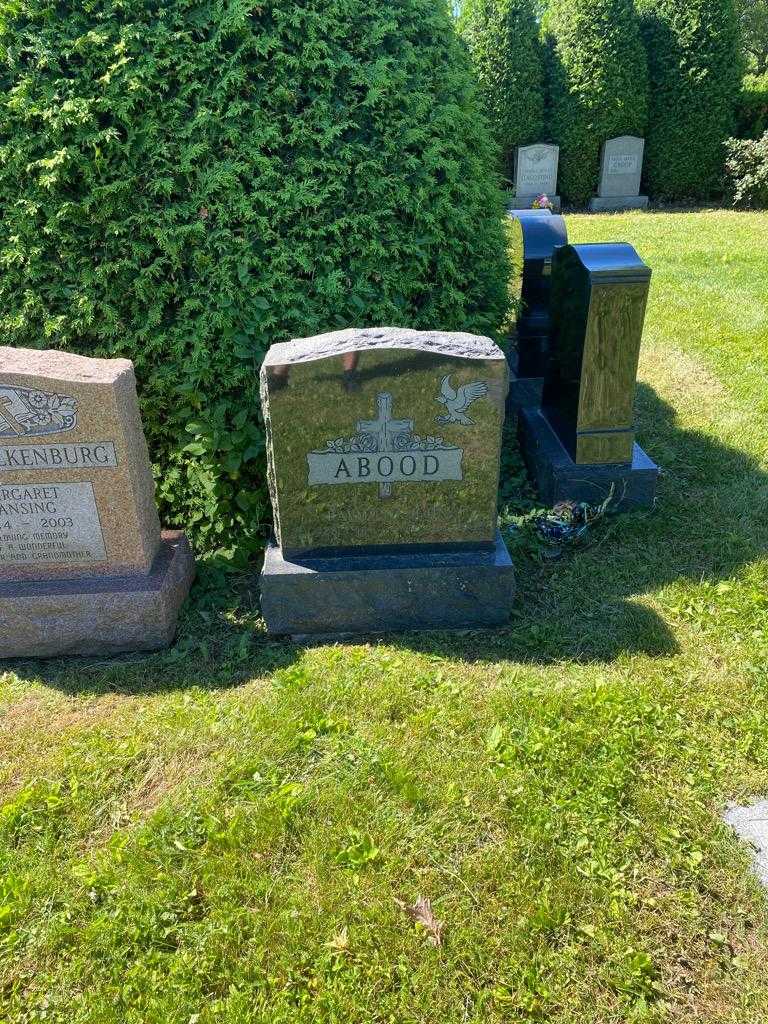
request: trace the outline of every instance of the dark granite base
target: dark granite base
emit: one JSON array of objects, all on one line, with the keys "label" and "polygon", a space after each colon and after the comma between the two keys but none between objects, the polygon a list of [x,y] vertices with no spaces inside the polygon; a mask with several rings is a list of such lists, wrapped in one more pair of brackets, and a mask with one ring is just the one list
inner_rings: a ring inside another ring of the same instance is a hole
[{"label": "dark granite base", "polygon": [[72,579],[61,581],[0,583],[0,658],[17,658],[106,655],[124,652],[160,649],[169,645],[174,637],[180,609],[189,592],[195,573],[194,558],[185,534],[175,531],[164,531],[160,550],[149,575]]},{"label": "dark granite base", "polygon": [[517,377],[514,373],[510,372],[509,388],[506,406],[507,415],[516,414],[523,408],[541,408],[544,377]]},{"label": "dark granite base", "polygon": [[523,407],[520,411],[519,431],[522,453],[538,491],[542,504],[549,507],[566,500],[583,501],[598,505],[610,495],[613,486],[616,504],[612,506],[614,512],[652,507],[655,498],[659,469],[638,444],[634,445],[632,465],[576,465],[544,415],[538,410]]},{"label": "dark granite base", "polygon": [[498,628],[508,622],[515,589],[514,568],[502,537],[498,532],[494,550],[385,555],[375,554],[287,562],[275,542],[268,545],[260,581],[262,611],[269,633],[299,636],[397,632],[436,629]]}]

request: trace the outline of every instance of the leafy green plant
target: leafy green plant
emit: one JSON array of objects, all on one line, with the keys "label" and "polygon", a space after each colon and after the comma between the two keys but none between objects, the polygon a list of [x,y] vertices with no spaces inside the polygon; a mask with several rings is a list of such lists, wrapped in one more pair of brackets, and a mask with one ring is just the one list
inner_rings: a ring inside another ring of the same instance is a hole
[{"label": "leafy green plant", "polygon": [[734,206],[753,208],[768,208],[768,130],[759,139],[728,139],[726,145],[726,161],[725,165],[728,194]]},{"label": "leafy green plant", "polygon": [[341,866],[359,869],[377,860],[380,854],[380,850],[374,843],[370,836],[354,829],[349,829],[348,843],[336,853],[335,860]]},{"label": "leafy green plant", "polygon": [[744,78],[737,105],[736,124],[736,133],[739,138],[759,138],[768,128],[768,71],[761,76],[748,75]]},{"label": "leafy green plant", "polygon": [[502,155],[504,171],[511,177],[515,147],[544,140],[544,77],[543,56],[534,9],[530,0],[465,0],[458,21],[459,30],[468,45],[485,113]]},{"label": "leafy green plant", "polygon": [[257,549],[269,518],[257,371],[272,342],[348,326],[382,323],[492,333],[502,321],[507,303],[505,242],[491,144],[477,107],[468,61],[444,5],[433,0],[265,0],[257,5],[243,0],[94,0],[86,4],[45,0],[1,0],[0,59],[3,87],[0,102],[0,323],[5,344],[68,349],[92,355],[133,358],[164,520],[190,529],[199,549]]},{"label": "leafy green plant", "polygon": [[716,193],[721,186],[723,163],[723,142],[733,133],[735,109],[741,83],[741,61],[738,22],[732,0],[637,0],[648,57],[651,84],[649,127],[645,158],[645,173],[651,195],[672,200],[705,199]]},{"label": "leafy green plant", "polygon": [[585,203],[597,187],[601,145],[608,139],[622,135],[644,135],[647,119],[647,64],[632,0],[551,0],[543,21],[549,83],[551,131],[561,148],[559,182],[564,197],[574,203]]}]

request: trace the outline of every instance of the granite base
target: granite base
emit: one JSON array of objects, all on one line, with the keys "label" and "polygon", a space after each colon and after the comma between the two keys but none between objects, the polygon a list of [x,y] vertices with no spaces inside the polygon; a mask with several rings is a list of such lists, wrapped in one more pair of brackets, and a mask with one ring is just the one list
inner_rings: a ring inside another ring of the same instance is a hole
[{"label": "granite base", "polygon": [[588,208],[591,212],[604,212],[634,210],[644,210],[648,208],[650,199],[646,196],[625,196],[603,197],[596,196],[589,201]]},{"label": "granite base", "polygon": [[[539,197],[536,194],[529,196],[509,196],[507,203],[507,210],[526,209],[532,209],[534,200]],[[551,205],[552,212],[559,213],[561,209],[561,196],[547,196]]]},{"label": "granite base", "polygon": [[175,531],[164,531],[159,552],[148,575],[39,581],[5,582],[0,584],[0,658],[19,658],[108,655],[131,651],[155,650],[168,646],[174,638],[180,609],[189,592],[195,573],[194,557],[185,534]]},{"label": "granite base", "polygon": [[509,388],[506,405],[507,415],[518,414],[521,408],[540,408],[542,399],[544,377],[519,377],[510,370]]},{"label": "granite base", "polygon": [[634,445],[632,464],[617,465],[579,465],[574,462],[544,415],[537,409],[521,408],[519,419],[519,435],[523,455],[543,505],[551,507],[561,501],[569,500],[600,504],[613,492],[614,500],[613,511],[625,511],[652,507],[655,499],[659,469],[638,444]]},{"label": "granite base", "polygon": [[508,623],[515,590],[514,568],[501,534],[497,533],[495,548],[487,550],[470,550],[393,554],[365,554],[287,561],[274,541],[268,545],[260,581],[262,611],[269,633],[306,637],[444,629],[448,630],[501,627]]}]

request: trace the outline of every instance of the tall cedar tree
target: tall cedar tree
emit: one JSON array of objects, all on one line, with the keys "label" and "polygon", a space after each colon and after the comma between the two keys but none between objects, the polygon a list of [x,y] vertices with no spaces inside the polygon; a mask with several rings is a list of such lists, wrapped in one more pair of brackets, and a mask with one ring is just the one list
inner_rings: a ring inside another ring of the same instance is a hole
[{"label": "tall cedar tree", "polygon": [[200,549],[257,550],[269,520],[258,384],[258,366],[271,343],[342,327],[383,324],[494,333],[507,307],[507,267],[501,201],[490,139],[478,108],[470,67],[446,6],[436,0],[220,0],[61,0],[1,0],[0,5],[0,264],[0,326],[4,343],[133,358],[164,520],[189,527]]},{"label": "tall cedar tree", "polygon": [[543,140],[544,126],[544,66],[538,26],[531,0],[465,0],[458,22],[460,33],[468,45],[484,109],[502,156],[504,172],[511,177],[515,147]]},{"label": "tall cedar tree", "polygon": [[597,184],[601,146],[606,140],[621,135],[644,135],[648,110],[648,82],[646,57],[632,0],[551,0],[543,20],[551,108],[550,113],[552,134],[561,147],[559,181],[560,190],[568,201],[582,205],[594,194]]},{"label": "tall cedar tree", "polygon": [[733,0],[637,0],[648,55],[651,83],[649,128],[646,152],[645,169],[649,189],[652,195],[671,200],[705,199],[721,188],[725,155],[724,142],[732,133],[741,80],[741,58],[738,21]]}]

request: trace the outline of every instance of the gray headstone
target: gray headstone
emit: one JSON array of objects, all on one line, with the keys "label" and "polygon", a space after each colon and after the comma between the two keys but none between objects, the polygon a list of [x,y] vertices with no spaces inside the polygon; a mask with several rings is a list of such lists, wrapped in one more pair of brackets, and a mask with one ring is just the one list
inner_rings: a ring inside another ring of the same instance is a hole
[{"label": "gray headstone", "polygon": [[556,193],[559,156],[559,146],[550,144],[537,144],[518,148],[516,152],[515,169],[515,198],[532,198],[543,193],[553,197]]},{"label": "gray headstone", "polygon": [[643,163],[644,139],[630,136],[622,136],[608,141],[602,146],[601,169],[598,193],[600,198],[617,197],[631,197],[639,195]]}]

